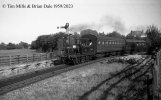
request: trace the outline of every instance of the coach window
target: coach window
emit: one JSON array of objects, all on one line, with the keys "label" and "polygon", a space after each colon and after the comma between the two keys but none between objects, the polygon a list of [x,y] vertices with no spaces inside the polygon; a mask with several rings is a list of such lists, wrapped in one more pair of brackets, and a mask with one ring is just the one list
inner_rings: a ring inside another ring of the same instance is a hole
[{"label": "coach window", "polygon": [[108,41],[106,41],[107,46],[108,45]]},{"label": "coach window", "polygon": [[104,45],[104,41],[103,40],[102,45]]},{"label": "coach window", "polygon": [[99,46],[101,42],[99,40],[98,42]]}]

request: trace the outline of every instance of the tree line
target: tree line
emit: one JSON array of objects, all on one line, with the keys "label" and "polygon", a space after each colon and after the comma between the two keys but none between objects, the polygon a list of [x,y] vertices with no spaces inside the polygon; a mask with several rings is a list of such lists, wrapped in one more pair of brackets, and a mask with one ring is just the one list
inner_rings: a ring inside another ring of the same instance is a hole
[{"label": "tree line", "polygon": [[68,35],[63,32],[59,32],[59,33],[48,35],[44,35],[38,36],[36,40],[34,41],[32,41],[31,45],[31,49],[35,49],[39,51],[46,52],[50,51],[51,52],[57,49],[57,43],[58,39],[62,37],[66,36]]},{"label": "tree line", "polygon": [[[156,26],[152,25],[150,26],[149,26],[145,32],[142,31],[141,33],[145,35],[144,36],[143,38],[142,35],[140,35],[132,31],[128,34],[125,36],[126,35],[122,35],[118,32],[116,31],[110,32],[112,33],[105,34],[104,32],[100,33],[99,33],[95,30],[87,29],[80,32],[80,34],[79,34],[75,32],[73,35],[73,36],[78,38],[81,36],[79,35],[90,33],[96,35],[98,35],[112,37],[126,39],[130,39],[145,40],[147,43],[148,49],[149,47],[149,52],[155,50],[157,48],[161,48],[161,33],[160,31]],[[69,35],[63,32],[59,32],[59,33],[48,35],[44,35],[38,36],[36,40],[31,42],[31,48],[34,49],[45,52],[49,52],[49,51],[51,52],[58,49],[57,46],[57,42],[59,38]]]},{"label": "tree line", "polygon": [[2,43],[4,42],[0,43],[0,50],[5,50],[18,49],[25,49],[29,48],[30,45],[28,43],[24,42],[21,41],[21,42],[17,44],[9,42],[8,44]]}]

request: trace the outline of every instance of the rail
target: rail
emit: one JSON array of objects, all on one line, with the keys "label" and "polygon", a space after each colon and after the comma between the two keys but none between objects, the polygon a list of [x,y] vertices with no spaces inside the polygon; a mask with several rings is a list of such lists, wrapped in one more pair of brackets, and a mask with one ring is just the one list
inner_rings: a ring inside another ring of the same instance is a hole
[{"label": "rail", "polygon": [[24,55],[18,55],[4,56],[0,56],[0,66],[9,66],[18,64],[29,63],[38,61],[49,60],[55,58],[56,58],[55,54],[52,52],[48,53],[40,54]]}]

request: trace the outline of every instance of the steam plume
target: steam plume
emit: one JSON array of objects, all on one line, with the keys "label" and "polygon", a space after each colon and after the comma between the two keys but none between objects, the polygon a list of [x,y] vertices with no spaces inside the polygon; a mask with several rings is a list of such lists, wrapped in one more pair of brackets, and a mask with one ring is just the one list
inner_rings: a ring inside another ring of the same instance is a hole
[{"label": "steam plume", "polygon": [[125,25],[124,24],[121,20],[120,18],[116,17],[109,16],[105,15],[107,16],[102,17],[99,22],[95,23],[97,22],[93,23],[86,23],[74,25],[70,27],[70,30],[75,32],[79,32],[86,29],[93,29],[99,31],[117,31],[123,33],[126,31]]}]

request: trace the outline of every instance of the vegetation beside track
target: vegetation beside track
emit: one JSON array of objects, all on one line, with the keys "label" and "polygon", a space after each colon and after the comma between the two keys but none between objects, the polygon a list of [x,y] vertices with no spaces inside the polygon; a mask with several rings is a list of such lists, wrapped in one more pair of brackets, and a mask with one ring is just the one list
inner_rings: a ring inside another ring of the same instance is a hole
[{"label": "vegetation beside track", "polygon": [[[128,81],[129,80],[124,80],[124,82],[118,82],[120,83],[116,85],[112,85],[118,80],[122,77],[124,77],[124,75],[119,77],[116,77],[109,82],[105,82],[104,84],[108,86],[106,87],[105,88],[102,84],[100,88],[97,88],[99,84],[110,77],[114,74],[125,68],[127,66],[129,66],[128,59],[124,63],[120,62],[122,61],[121,59],[117,60],[112,59],[110,60],[106,60],[89,65],[85,65],[85,66],[59,75],[42,81],[35,84],[31,84],[31,85],[8,93],[4,95],[0,96],[0,99],[5,100],[16,100],[27,99],[38,100],[42,99],[49,100],[65,100],[63,99],[70,100],[77,100],[86,97],[86,100],[90,100],[99,99],[99,98],[102,94],[107,89],[112,86],[115,86],[110,90],[113,92],[108,92],[110,98],[114,98],[116,99],[120,96],[122,92],[121,91],[128,88],[132,82]],[[126,76],[128,75],[126,72]],[[92,90],[97,89],[94,91]],[[121,88],[116,88],[119,87]]]}]

